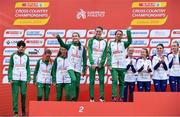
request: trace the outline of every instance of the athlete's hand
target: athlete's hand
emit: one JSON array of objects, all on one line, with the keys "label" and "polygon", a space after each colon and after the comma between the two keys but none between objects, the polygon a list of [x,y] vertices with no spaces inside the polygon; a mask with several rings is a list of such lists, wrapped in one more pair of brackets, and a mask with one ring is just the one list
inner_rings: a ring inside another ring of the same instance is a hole
[{"label": "athlete's hand", "polygon": [[94,71],[96,68],[96,67],[97,66],[93,65],[91,66]]},{"label": "athlete's hand", "polygon": [[53,86],[56,86],[56,83],[53,83]]},{"label": "athlete's hand", "polygon": [[163,62],[164,62],[165,57],[163,55],[161,58],[162,63]]},{"label": "athlete's hand", "polygon": [[131,30],[133,28],[130,26],[126,29]]},{"label": "athlete's hand", "polygon": [[35,78],[31,77],[30,80],[33,80]]},{"label": "athlete's hand", "polygon": [[10,83],[11,84],[14,82],[11,80]]}]

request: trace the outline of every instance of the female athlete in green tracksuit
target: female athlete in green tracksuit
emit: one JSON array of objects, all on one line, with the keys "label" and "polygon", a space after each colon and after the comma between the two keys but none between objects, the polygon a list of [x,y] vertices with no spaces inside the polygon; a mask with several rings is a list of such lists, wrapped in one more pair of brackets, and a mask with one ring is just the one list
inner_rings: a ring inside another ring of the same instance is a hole
[{"label": "female athlete in green tracksuit", "polygon": [[132,40],[131,34],[130,30],[127,30],[127,34],[128,40],[127,42],[123,42],[121,41],[123,34],[123,33],[121,30],[117,30],[115,33],[115,41],[110,42],[108,48],[108,65],[111,72],[112,78],[112,100],[116,100],[117,96],[117,82],[119,79],[120,92],[120,96],[119,101],[123,101],[124,95],[124,79],[126,71],[126,48],[131,44]]},{"label": "female athlete in green tracksuit", "polygon": [[66,96],[66,101],[70,101],[70,92],[71,80],[67,70],[68,64],[67,54],[67,50],[66,49],[61,47],[57,56],[55,59],[53,66],[52,73],[52,81],[54,86],[55,84],[56,88],[57,100],[59,101],[63,100],[62,99],[63,88],[65,88]]},{"label": "female athlete in green tracksuit", "polygon": [[25,108],[26,104],[26,94],[27,82],[31,81],[30,80],[30,74],[29,57],[24,52],[26,44],[25,45],[24,41],[19,41],[17,44],[17,48],[18,48],[17,52],[12,54],[10,58],[10,61],[8,71],[8,79],[11,84],[12,84],[12,88],[13,106],[13,110],[16,117],[18,114],[18,96],[19,88],[20,86],[21,96],[21,101],[22,115],[25,116],[26,114]]},{"label": "female athlete in green tracksuit", "polygon": [[33,82],[37,85],[38,93],[38,101],[41,101],[42,99],[42,95],[44,89],[44,100],[47,101],[48,101],[50,92],[50,87],[52,80],[51,82],[52,78],[51,73],[52,69],[53,61],[51,58],[51,54],[52,54],[51,50],[47,49],[46,49],[44,53],[44,54],[43,58],[39,59],[36,65],[36,67],[34,73],[34,77]]},{"label": "female athlete in green tracksuit", "polygon": [[100,101],[103,102],[104,102],[104,80],[105,70],[104,66],[106,58],[106,56],[107,50],[106,52],[107,47],[107,43],[103,38],[102,40],[101,34],[102,36],[103,28],[101,27],[96,27],[95,32],[96,30],[96,35],[94,37],[89,40],[88,45],[88,53],[89,59],[88,63],[89,69],[90,75],[89,73],[90,81],[89,86],[90,98],[90,102],[94,102],[94,88],[95,76],[96,70],[98,71],[100,86]]},{"label": "female athlete in green tracksuit", "polygon": [[84,46],[82,46],[79,39],[80,37],[79,33],[75,32],[72,35],[73,40],[71,44],[65,44],[62,40],[60,36],[58,35],[55,37],[57,38],[59,43],[61,44],[59,45],[67,49],[68,51],[68,67],[67,67],[69,75],[70,75],[71,81],[72,95],[72,99],[73,101],[77,101],[78,99],[79,94],[79,90],[81,74],[82,63],[83,63],[82,76],[84,76],[86,72],[86,63],[87,65],[86,58],[86,51]]}]

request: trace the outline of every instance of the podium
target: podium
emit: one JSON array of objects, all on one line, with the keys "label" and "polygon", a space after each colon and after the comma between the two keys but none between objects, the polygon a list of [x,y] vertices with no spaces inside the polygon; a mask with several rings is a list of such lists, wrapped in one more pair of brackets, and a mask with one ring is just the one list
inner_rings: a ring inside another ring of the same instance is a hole
[{"label": "podium", "polygon": [[54,101],[43,101],[39,102],[37,101],[31,101],[29,105],[29,116],[180,116],[180,93],[174,92],[135,92],[134,95],[134,102],[70,102],[60,101],[62,102]]}]

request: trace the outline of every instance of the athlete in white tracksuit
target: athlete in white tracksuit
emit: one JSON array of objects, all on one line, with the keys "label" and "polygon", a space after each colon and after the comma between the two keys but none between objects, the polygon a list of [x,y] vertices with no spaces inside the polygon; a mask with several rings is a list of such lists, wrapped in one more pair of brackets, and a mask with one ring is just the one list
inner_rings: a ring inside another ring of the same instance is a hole
[{"label": "athlete in white tracksuit", "polygon": [[56,90],[57,100],[60,101],[62,100],[63,88],[65,89],[66,101],[70,101],[70,93],[71,79],[68,73],[67,68],[68,66],[67,51],[66,49],[61,47],[57,56],[55,59],[53,66],[52,73],[52,79],[53,85],[57,86],[56,87]]},{"label": "athlete in white tracksuit", "polygon": [[68,51],[68,65],[67,69],[70,77],[71,78],[72,98],[73,101],[77,101],[79,96],[80,88],[80,84],[81,74],[82,72],[82,76],[85,76],[86,72],[86,63],[87,65],[86,56],[86,51],[85,47],[81,45],[80,41],[80,37],[79,33],[75,32],[73,32],[72,36],[73,40],[71,44],[65,44],[62,40],[60,36],[58,35],[55,37],[57,38],[60,45],[61,46],[67,49]]},{"label": "athlete in white tracksuit", "polygon": [[164,48],[163,44],[159,44],[156,46],[157,50],[157,54],[153,55],[152,58],[153,71],[153,81],[155,89],[155,91],[160,92],[164,92],[166,91],[168,76],[167,77],[168,71],[168,61],[167,56],[163,55],[163,52]]},{"label": "athlete in white tracksuit", "polygon": [[141,91],[139,92],[146,90],[144,91],[149,92],[151,88],[151,79],[152,67],[152,63],[150,59],[148,58],[149,54],[148,56],[148,50],[145,48],[143,48],[141,52],[141,56],[137,61],[136,67],[137,69],[138,75],[137,79],[137,83],[138,91]]},{"label": "athlete in white tracksuit", "polygon": [[38,101],[41,101],[42,99],[42,95],[44,91],[44,100],[47,101],[48,101],[50,92],[50,86],[52,82],[52,78],[51,73],[52,69],[53,61],[50,57],[52,53],[51,50],[47,49],[48,50],[45,50],[43,57],[40,59],[38,61],[36,65],[36,67],[34,73],[34,84],[38,85],[37,86],[38,92]]},{"label": "athlete in white tracksuit", "polygon": [[[127,52],[128,54],[126,58],[126,67],[125,82],[124,96],[124,100],[125,102],[128,101],[129,98],[129,101],[133,101],[133,94],[135,87],[136,77],[137,79],[136,72],[136,68],[135,70],[136,66],[136,60],[137,59],[133,58],[133,54],[134,50],[132,47],[128,47],[130,48],[127,48]],[[128,94],[128,88],[129,90],[129,97]]]},{"label": "athlete in white tracksuit", "polygon": [[25,41],[19,41],[17,44],[17,48],[18,48],[17,52],[13,53],[10,58],[10,61],[8,71],[8,79],[12,86],[12,91],[13,103],[13,107],[14,115],[17,116],[18,114],[18,95],[19,89],[20,87],[21,95],[21,102],[22,116],[25,116],[26,114],[26,95],[27,83],[30,82],[30,74],[29,57],[24,52],[26,45],[24,42]]},{"label": "athlete in white tracksuit", "polygon": [[169,79],[170,87],[172,92],[180,92],[180,58],[179,47],[179,43],[176,41],[174,41],[171,46],[172,50],[172,52],[168,54],[169,68]]},{"label": "athlete in white tracksuit", "polygon": [[105,40],[101,37],[103,30],[103,28],[101,27],[96,27],[96,34],[93,38],[89,39],[88,44],[88,57],[89,75],[89,79],[90,83],[89,84],[89,88],[90,102],[94,102],[94,88],[95,80],[96,70],[98,73],[99,77],[100,93],[100,101],[103,102],[104,102],[104,80],[105,70],[105,66],[104,68],[106,58],[107,50],[107,44],[106,40]]},{"label": "athlete in white tracksuit", "polygon": [[128,29],[126,32],[127,32],[127,36],[128,40],[126,42],[122,41],[123,33],[121,30],[117,30],[115,33],[115,40],[110,42],[108,48],[108,66],[111,72],[112,78],[112,101],[116,101],[117,95],[117,85],[119,80],[119,97],[118,101],[123,101],[124,95],[124,83],[125,85],[124,79],[126,71],[126,54],[126,48],[131,44],[132,40],[131,34],[131,30]]}]

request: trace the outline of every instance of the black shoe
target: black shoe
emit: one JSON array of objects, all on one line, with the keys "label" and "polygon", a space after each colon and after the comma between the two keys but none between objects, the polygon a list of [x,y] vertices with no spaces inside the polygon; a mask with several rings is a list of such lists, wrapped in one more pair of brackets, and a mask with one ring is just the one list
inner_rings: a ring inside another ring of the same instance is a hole
[{"label": "black shoe", "polygon": [[18,117],[18,112],[14,112],[14,117]]},{"label": "black shoe", "polygon": [[77,101],[76,98],[72,98],[72,101],[75,101],[73,102]]},{"label": "black shoe", "polygon": [[26,116],[26,113],[24,112],[23,111],[22,116]]}]

